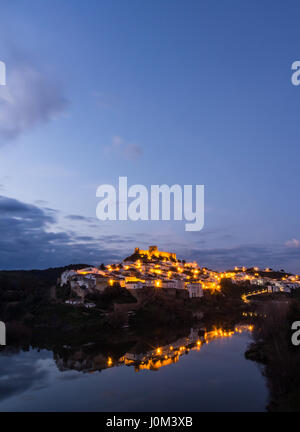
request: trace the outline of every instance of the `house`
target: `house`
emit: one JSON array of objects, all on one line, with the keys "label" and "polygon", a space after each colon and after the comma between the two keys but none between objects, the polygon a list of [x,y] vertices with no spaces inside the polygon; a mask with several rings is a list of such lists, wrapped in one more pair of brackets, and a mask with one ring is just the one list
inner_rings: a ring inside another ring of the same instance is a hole
[{"label": "house", "polygon": [[185,288],[185,285],[184,281],[180,280],[177,280],[174,279],[170,280],[165,280],[161,281],[161,285],[159,285],[163,288],[183,289]]},{"label": "house", "polygon": [[136,280],[134,281],[129,281],[125,282],[125,285],[126,289],[140,289],[144,287],[145,285],[142,281]]},{"label": "house", "polygon": [[189,297],[192,298],[201,297],[203,296],[203,292],[202,285],[201,283],[188,283],[186,286],[187,291],[188,289]]},{"label": "house", "polygon": [[90,303],[86,303],[85,302],[84,307],[90,309],[91,308],[95,308],[96,306],[96,304],[92,302],[88,302]]},{"label": "house", "polygon": [[117,279],[117,281],[121,287],[126,287],[125,278],[120,277],[120,278]]},{"label": "house", "polygon": [[95,287],[96,283],[95,278],[88,278],[84,276],[80,275],[76,275],[71,278],[70,283],[71,289],[81,288],[84,289],[92,289]]},{"label": "house", "polygon": [[104,272],[94,267],[87,267],[82,269],[81,269],[76,272],[79,274],[85,275],[90,274],[104,274]]},{"label": "house", "polygon": [[292,290],[298,289],[300,285],[297,283],[285,283],[283,286],[282,290],[285,292],[290,293],[291,293]]},{"label": "house", "polygon": [[198,268],[198,265],[196,261],[192,261],[194,262],[188,262],[184,264],[184,267],[193,268],[195,269]]},{"label": "house", "polygon": [[256,278],[254,279],[253,279],[249,282],[253,285],[257,285],[262,286],[265,284],[265,280],[262,278]]},{"label": "house", "polygon": [[278,286],[273,284],[274,285],[270,285],[272,286],[272,291],[275,292],[280,292],[281,290],[282,289]]},{"label": "house", "polygon": [[68,299],[70,300],[67,300],[66,299],[65,304],[69,304],[75,306],[82,305],[82,300],[72,299]]},{"label": "house", "polygon": [[77,273],[75,270],[66,270],[61,274],[60,283],[61,286],[66,285],[69,280],[72,277],[78,274]]}]

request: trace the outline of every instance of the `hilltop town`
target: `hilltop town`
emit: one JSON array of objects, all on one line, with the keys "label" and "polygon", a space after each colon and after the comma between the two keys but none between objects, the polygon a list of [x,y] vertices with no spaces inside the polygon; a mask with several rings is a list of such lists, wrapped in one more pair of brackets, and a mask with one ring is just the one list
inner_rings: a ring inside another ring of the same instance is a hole
[{"label": "hilltop town", "polygon": [[188,298],[201,298],[207,293],[221,292],[225,281],[245,288],[242,296],[243,302],[248,302],[250,297],[255,295],[278,292],[289,293],[300,286],[300,276],[287,273],[283,270],[275,271],[269,268],[263,269],[256,268],[236,267],[225,272],[217,272],[198,265],[196,261],[188,262],[177,258],[176,253],[164,252],[159,250],[157,246],[150,246],[148,250],[135,249],[133,254],[126,258],[120,263],[96,267],[89,267],[81,269],[69,269],[63,272],[59,281],[61,287],[69,284],[70,294],[65,303],[73,305],[83,304],[88,308],[96,307],[94,303],[85,301],[89,294],[96,293],[103,293],[109,286],[119,286],[126,289],[134,297],[139,300],[141,294],[151,289],[164,290],[172,295],[180,292]]},{"label": "hilltop town", "polygon": [[135,248],[134,252],[120,262],[95,267],[84,264],[70,265],[66,267],[27,271],[0,271],[0,312],[2,319],[7,325],[8,333],[14,332],[16,338],[22,337],[23,332],[32,332],[32,329],[60,329],[60,334],[74,334],[78,340],[80,332],[97,331],[110,332],[114,329],[126,329],[146,331],[177,326],[189,328],[197,325],[204,320],[209,328],[213,324],[218,326],[226,321],[230,328],[236,323],[244,322],[255,313],[260,314],[259,308],[271,301],[280,302],[282,309],[286,303],[292,304],[300,293],[300,277],[282,270],[276,271],[269,268],[260,269],[256,267],[235,267],[226,271],[215,271],[202,266],[195,261],[189,262],[179,258],[176,253],[160,251],[157,246],[151,246],[146,250]]}]

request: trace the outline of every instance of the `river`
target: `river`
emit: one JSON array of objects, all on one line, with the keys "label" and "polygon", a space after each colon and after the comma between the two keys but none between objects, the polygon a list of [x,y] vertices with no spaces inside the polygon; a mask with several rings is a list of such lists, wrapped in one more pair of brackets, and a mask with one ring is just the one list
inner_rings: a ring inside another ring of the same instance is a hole
[{"label": "river", "polygon": [[191,329],[190,333],[160,346],[140,340],[135,342],[127,352],[123,345],[117,353],[116,343],[113,350],[106,346],[102,350],[101,345],[90,342],[76,348],[67,345],[49,350],[29,347],[27,350],[8,347],[0,353],[0,411],[198,411],[264,411],[267,403],[268,394],[264,378],[258,365],[245,359],[244,354],[251,337],[251,326],[241,326],[228,333],[217,329],[199,336],[198,329]]}]

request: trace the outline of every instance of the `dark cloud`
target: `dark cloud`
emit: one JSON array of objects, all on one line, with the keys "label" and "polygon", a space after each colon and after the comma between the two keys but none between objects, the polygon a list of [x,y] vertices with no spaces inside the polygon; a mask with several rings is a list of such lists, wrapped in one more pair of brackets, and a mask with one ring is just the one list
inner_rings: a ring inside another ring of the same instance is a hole
[{"label": "dark cloud", "polygon": [[[190,260],[197,260],[200,265],[216,269],[226,269],[238,265],[280,268],[300,273],[300,248],[292,248],[285,245],[243,245],[230,248],[209,248],[199,240],[188,247],[171,240],[166,243],[167,237],[156,239],[146,233],[139,233],[135,235],[122,235],[114,234],[98,235],[99,231],[95,227],[95,236],[75,231],[57,231],[57,210],[42,208],[0,195],[0,269],[21,269],[44,268],[78,263],[97,264],[104,262],[117,262],[132,252],[134,246],[139,246],[141,241],[147,244],[156,244],[163,249],[174,250],[179,258]],[[68,215],[67,219],[81,222],[83,229],[86,222],[89,227],[91,221],[96,219],[77,215]]]},{"label": "dark cloud", "polygon": [[1,220],[5,220],[7,218],[11,218],[20,221],[32,221],[39,226],[42,224],[54,222],[54,218],[50,214],[36,206],[35,205],[27,204],[15,199],[6,197],[4,196],[0,196],[0,214]]},{"label": "dark cloud", "polygon": [[[108,246],[112,239],[106,240],[105,235],[97,239],[89,236],[81,236],[75,233],[63,232],[52,232],[51,229],[56,223],[56,212],[49,210],[40,208],[34,205],[24,203],[15,199],[0,196],[0,269],[21,269],[44,268],[65,265],[72,263],[85,263],[98,264],[104,261],[121,259],[122,255],[117,247],[115,248]],[[116,241],[117,236],[113,237]],[[83,244],[84,241],[88,242]]]},{"label": "dark cloud", "polygon": [[0,145],[6,142],[16,138],[21,134],[33,128],[39,124],[47,122],[66,109],[67,102],[64,96],[62,87],[55,79],[43,71],[39,70],[23,56],[21,63],[12,61],[7,67],[7,86],[0,86]]}]

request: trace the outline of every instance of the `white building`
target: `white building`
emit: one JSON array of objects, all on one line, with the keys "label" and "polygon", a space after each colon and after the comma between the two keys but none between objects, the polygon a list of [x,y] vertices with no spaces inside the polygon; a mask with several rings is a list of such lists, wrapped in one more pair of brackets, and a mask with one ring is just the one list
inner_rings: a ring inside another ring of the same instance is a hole
[{"label": "white building", "polygon": [[171,280],[163,280],[161,283],[161,287],[164,288],[182,289],[186,288],[185,287],[185,285],[184,281],[180,280],[176,280],[175,279]]},{"label": "white building", "polygon": [[253,285],[257,285],[262,286],[265,284],[265,280],[262,278],[256,278],[252,280],[249,282]]},{"label": "white building", "polygon": [[284,292],[291,293],[292,290],[297,289],[298,289],[300,285],[297,283],[284,283],[282,288]]},{"label": "white building", "polygon": [[144,287],[146,285],[143,282],[139,281],[128,281],[124,283],[126,284],[125,285],[126,289],[140,289]]},{"label": "white building", "polygon": [[75,289],[76,290],[77,288],[86,289],[94,289],[96,285],[96,281],[95,278],[91,279],[92,278],[88,278],[81,276],[77,276],[76,278],[70,281],[70,283],[71,289]]},{"label": "white building", "polygon": [[75,270],[66,270],[61,274],[61,278],[60,285],[62,286],[66,284],[69,280],[72,277],[78,274],[77,273]]},{"label": "white building", "polygon": [[88,302],[90,303],[86,303],[84,304],[85,308],[91,309],[89,308],[95,308],[96,306],[96,304],[92,302]]},{"label": "white building", "polygon": [[75,305],[77,306],[82,304],[82,300],[68,299],[70,300],[66,300],[65,302],[66,304]]},{"label": "white building", "polygon": [[186,285],[187,291],[188,289],[189,296],[190,298],[201,297],[203,296],[203,292],[202,285],[201,283],[189,283]]}]

